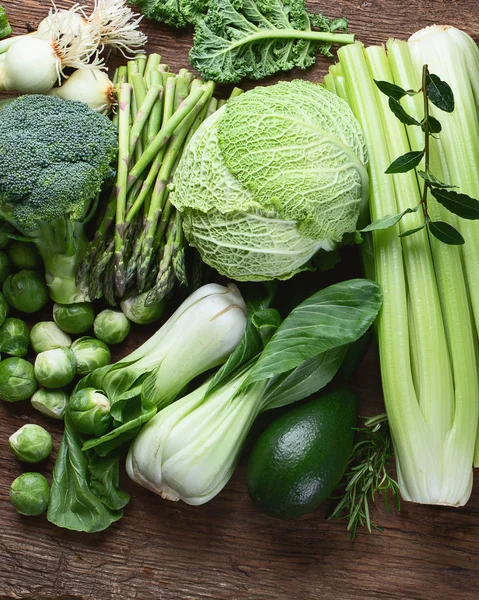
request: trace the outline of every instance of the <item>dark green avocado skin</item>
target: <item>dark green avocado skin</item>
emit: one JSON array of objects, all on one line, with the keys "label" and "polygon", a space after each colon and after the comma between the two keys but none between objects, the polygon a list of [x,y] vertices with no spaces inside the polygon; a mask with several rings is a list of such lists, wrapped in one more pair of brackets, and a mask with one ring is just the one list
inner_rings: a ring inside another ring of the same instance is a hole
[{"label": "dark green avocado skin", "polygon": [[312,512],[323,501],[330,496],[339,483],[351,455],[358,412],[358,397],[346,387],[341,386],[297,406],[271,423],[258,439],[250,455],[247,467],[247,488],[252,501],[265,513],[282,518],[291,518]]}]

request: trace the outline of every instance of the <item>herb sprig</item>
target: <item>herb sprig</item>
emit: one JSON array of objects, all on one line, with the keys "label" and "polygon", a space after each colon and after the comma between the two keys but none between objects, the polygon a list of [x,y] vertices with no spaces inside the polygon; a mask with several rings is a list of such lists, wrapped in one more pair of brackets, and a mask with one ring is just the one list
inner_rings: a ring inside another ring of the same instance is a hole
[{"label": "herb sprig", "polygon": [[329,519],[348,519],[347,529],[354,540],[358,527],[366,526],[370,533],[373,528],[381,529],[371,521],[370,510],[370,503],[374,504],[378,495],[382,495],[387,512],[391,510],[390,495],[398,511],[400,507],[399,485],[389,474],[388,471],[394,456],[393,447],[386,414],[382,413],[376,416],[364,419],[364,426],[357,429],[357,440],[352,451],[350,462],[343,478],[344,493]]},{"label": "herb sprig", "polygon": [[[464,219],[479,219],[479,201],[465,194],[454,191],[455,186],[441,181],[430,170],[430,147],[431,137],[437,136],[442,130],[441,122],[430,114],[430,102],[443,112],[452,113],[455,108],[454,94],[450,86],[436,75],[429,72],[428,66],[423,65],[421,90],[407,90],[387,81],[374,81],[379,90],[388,97],[389,108],[404,125],[421,127],[425,137],[424,149],[417,151],[411,151],[397,158],[390,164],[385,173],[390,174],[405,173],[417,168],[424,159],[424,170],[417,170],[417,175],[424,181],[420,201],[414,208],[409,208],[394,215],[387,215],[375,221],[363,229],[361,233],[385,229],[394,226],[407,214],[422,208],[424,220],[421,226],[401,233],[399,237],[405,237],[427,228],[429,233],[444,243],[451,245],[461,245],[466,242],[460,232],[450,224],[444,221],[432,221],[428,211],[429,194],[449,211]],[[424,118],[420,121],[407,112],[399,102],[404,96],[415,96],[419,94],[423,95]]]}]

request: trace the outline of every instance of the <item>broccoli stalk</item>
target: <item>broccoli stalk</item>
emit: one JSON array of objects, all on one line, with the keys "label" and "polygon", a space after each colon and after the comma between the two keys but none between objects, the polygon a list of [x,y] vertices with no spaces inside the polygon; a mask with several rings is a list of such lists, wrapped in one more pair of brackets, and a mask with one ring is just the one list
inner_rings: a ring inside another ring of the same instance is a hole
[{"label": "broccoli stalk", "polygon": [[[78,289],[75,282],[77,269],[84,251],[88,243],[82,223],[76,222],[68,226],[66,219],[60,219],[50,224],[44,224],[41,229],[40,237],[34,237],[34,242],[38,249],[44,262],[46,281],[51,297],[56,303],[69,304],[77,302],[84,302],[89,300],[88,293]],[[50,231],[47,238],[46,231],[47,227]]]},{"label": "broccoli stalk", "polygon": [[18,98],[3,108],[0,123],[0,216],[9,222],[37,246],[45,264],[47,284],[53,301],[65,304],[89,300],[88,295],[75,285],[76,272],[87,243],[84,226],[94,212],[100,189],[105,179],[113,174],[110,165],[117,155],[118,139],[116,127],[105,117],[95,112],[85,104],[48,96],[32,95]]}]

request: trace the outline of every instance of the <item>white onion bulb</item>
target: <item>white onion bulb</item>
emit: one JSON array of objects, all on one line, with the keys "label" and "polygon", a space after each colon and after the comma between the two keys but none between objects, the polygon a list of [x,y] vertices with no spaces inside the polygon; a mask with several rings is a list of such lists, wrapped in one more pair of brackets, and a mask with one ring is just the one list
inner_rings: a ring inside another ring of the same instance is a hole
[{"label": "white onion bulb", "polygon": [[42,94],[48,92],[55,84],[59,77],[60,63],[50,43],[35,37],[29,37],[25,36],[10,47],[2,64],[2,84],[4,89],[26,93],[35,93]]},{"label": "white onion bulb", "polygon": [[103,114],[108,114],[113,108],[116,102],[114,86],[104,71],[97,69],[81,69],[76,71],[64,82],[62,86],[52,89],[48,94],[57,96],[65,100],[71,100],[83,102],[87,104],[94,110]]}]

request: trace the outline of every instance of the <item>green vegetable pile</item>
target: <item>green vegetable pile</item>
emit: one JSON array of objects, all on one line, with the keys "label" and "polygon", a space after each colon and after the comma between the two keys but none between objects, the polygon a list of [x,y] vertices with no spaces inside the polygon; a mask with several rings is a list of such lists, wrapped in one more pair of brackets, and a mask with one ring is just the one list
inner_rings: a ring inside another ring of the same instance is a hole
[{"label": "green vegetable pile", "polygon": [[[25,472],[11,483],[10,497],[15,510],[27,516],[45,515],[53,525],[87,533],[102,531],[121,518],[130,498],[120,487],[120,465],[125,456],[129,478],[167,499],[200,505],[213,499],[228,483],[260,414],[270,412],[269,423],[252,445],[245,482],[252,501],[264,513],[287,519],[312,512],[339,488],[340,496],[330,518],[346,519],[352,538],[360,526],[373,527],[370,507],[381,494],[389,511],[389,498],[461,507],[471,495],[473,464],[479,464],[479,381],[477,377],[479,316],[479,201],[473,198],[479,188],[478,48],[470,36],[454,28],[433,26],[417,33],[407,42],[389,41],[387,48],[354,43],[345,19],[330,20],[307,10],[302,0],[137,0],[145,15],[178,27],[195,25],[190,61],[204,79],[183,68],[175,75],[157,53],[139,54],[147,38],[137,29],[140,21],[122,0],[99,0],[88,17],[79,6],[51,12],[34,33],[0,41],[0,88],[30,94],[0,102],[0,397],[6,404],[29,400],[34,410],[64,426],[59,448],[46,428],[30,422],[10,434],[9,447],[16,460],[41,469],[57,449],[51,483],[39,472]],[[386,413],[359,421],[358,397],[347,386],[369,343],[373,323],[377,334]],[[233,82],[314,64],[318,52],[328,56],[333,43],[344,44],[322,85],[296,79],[243,91],[234,87],[227,100],[214,98],[215,82]],[[346,245],[360,244],[366,277],[324,285],[321,275],[297,273],[334,266]],[[143,343],[112,364],[112,347],[131,342],[132,325],[158,322],[167,309],[169,317]],[[121,50],[127,59],[111,80],[101,69],[104,45]],[[12,31],[0,6],[0,39]],[[395,456],[399,482],[389,472]],[[65,69],[76,69],[65,82]]]}]

